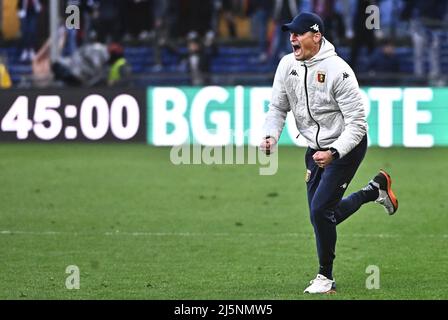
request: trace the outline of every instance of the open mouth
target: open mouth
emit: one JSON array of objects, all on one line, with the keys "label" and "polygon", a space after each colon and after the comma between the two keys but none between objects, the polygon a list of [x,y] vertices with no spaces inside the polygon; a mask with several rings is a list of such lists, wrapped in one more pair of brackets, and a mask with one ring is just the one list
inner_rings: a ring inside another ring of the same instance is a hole
[{"label": "open mouth", "polygon": [[300,55],[302,52],[301,46],[298,44],[292,44],[294,54],[296,55]]}]

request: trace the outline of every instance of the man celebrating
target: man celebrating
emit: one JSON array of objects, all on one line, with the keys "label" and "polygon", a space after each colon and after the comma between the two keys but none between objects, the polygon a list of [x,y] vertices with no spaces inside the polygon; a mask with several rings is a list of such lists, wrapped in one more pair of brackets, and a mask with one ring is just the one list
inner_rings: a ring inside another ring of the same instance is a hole
[{"label": "man celebrating", "polygon": [[348,64],[336,54],[334,46],[323,37],[324,26],[320,17],[312,13],[301,13],[289,23],[282,26],[282,31],[289,31],[293,52],[287,55],[280,61],[274,78],[272,98],[264,126],[265,135],[260,147],[266,153],[271,153],[279,138],[284,126],[287,112],[292,111],[300,134],[304,136],[308,144],[305,160],[307,170],[306,177],[308,201],[311,222],[314,228],[319,262],[319,270],[317,276],[305,290],[304,293],[334,293],[336,288],[332,273],[336,241],[336,226],[355,212],[365,203],[374,201],[382,205],[391,216],[398,208],[398,201],[391,189],[391,178],[383,169],[361,190],[343,199],[343,195],[365,155],[367,148],[367,127],[364,104],[356,77]]}]

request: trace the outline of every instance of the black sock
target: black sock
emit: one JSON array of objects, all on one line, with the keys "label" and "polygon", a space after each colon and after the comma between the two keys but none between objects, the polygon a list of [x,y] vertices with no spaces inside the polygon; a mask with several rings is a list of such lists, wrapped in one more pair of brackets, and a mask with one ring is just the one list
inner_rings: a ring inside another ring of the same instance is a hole
[{"label": "black sock", "polygon": [[373,184],[369,183],[368,185],[361,190],[359,192],[364,200],[364,203],[374,201],[378,198],[379,194],[379,189],[375,186]]},{"label": "black sock", "polygon": [[333,280],[332,271],[333,266],[331,265],[327,266],[320,266],[319,269],[319,274],[320,274],[331,280]]}]

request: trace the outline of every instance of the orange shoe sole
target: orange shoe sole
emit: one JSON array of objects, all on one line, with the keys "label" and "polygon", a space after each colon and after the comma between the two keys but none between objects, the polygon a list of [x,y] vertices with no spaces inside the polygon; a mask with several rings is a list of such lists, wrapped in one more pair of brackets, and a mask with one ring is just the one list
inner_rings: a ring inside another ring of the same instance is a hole
[{"label": "orange shoe sole", "polygon": [[394,211],[391,215],[395,213],[398,209],[398,202],[397,198],[391,188],[392,180],[388,173],[385,171],[381,169],[380,172],[382,174],[386,177],[387,183],[387,193],[392,202],[392,203],[394,207]]}]

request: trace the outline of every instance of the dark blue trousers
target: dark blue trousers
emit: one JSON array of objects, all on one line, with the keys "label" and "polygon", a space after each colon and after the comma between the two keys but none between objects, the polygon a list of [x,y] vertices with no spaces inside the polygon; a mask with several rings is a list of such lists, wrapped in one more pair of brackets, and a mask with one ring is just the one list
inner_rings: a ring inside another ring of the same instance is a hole
[{"label": "dark blue trousers", "polygon": [[307,148],[305,159],[309,177],[307,184],[307,191],[311,222],[314,228],[315,235],[320,268],[319,272],[327,277],[332,279],[332,267],[335,256],[335,250],[337,235],[336,230],[336,226],[358,210],[360,206],[368,201],[362,192],[356,192],[343,199],[342,198],[346,189],[354,176],[359,166],[365,155],[367,148],[367,137],[365,136],[359,144],[350,152],[342,158],[333,161],[324,169],[317,166],[312,157],[318,150]]}]

